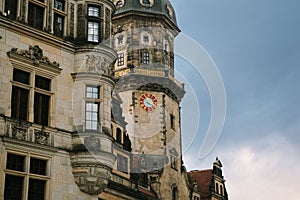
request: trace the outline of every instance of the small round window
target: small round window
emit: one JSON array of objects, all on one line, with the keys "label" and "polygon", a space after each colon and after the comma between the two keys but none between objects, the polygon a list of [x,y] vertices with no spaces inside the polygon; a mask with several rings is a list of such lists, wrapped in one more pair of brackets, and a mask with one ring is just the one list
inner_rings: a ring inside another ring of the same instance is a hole
[{"label": "small round window", "polygon": [[118,0],[116,3],[116,8],[119,8],[123,6],[124,4],[124,0]]},{"label": "small round window", "polygon": [[154,0],[140,0],[140,4],[146,7],[152,7],[154,4]]}]

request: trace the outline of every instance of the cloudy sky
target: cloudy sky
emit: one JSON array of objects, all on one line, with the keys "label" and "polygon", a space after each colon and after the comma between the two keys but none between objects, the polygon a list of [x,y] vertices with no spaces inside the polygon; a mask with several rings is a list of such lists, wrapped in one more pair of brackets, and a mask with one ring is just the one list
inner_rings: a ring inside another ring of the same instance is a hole
[{"label": "cloudy sky", "polygon": [[199,159],[199,151],[210,121],[211,101],[208,87],[204,80],[196,77],[189,69],[193,68],[187,60],[181,59],[177,56],[177,76],[186,83],[187,94],[182,103],[182,110],[184,162],[188,170],[210,168],[217,155],[222,160],[226,184],[230,199],[235,200],[258,200],[271,199],[275,200],[290,199],[300,199],[299,189],[300,185],[300,107],[300,21],[300,0],[171,0],[176,12],[178,22],[183,34],[187,35],[200,44],[208,53],[219,70],[224,83],[227,98],[226,105],[227,110],[225,124],[220,137],[212,151],[203,159]]}]

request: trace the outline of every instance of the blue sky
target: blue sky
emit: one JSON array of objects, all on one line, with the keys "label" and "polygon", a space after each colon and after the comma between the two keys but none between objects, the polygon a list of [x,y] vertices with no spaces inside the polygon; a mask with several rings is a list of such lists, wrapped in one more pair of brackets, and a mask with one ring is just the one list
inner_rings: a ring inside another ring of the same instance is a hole
[{"label": "blue sky", "polygon": [[[265,199],[299,199],[300,195],[297,191],[300,187],[299,179],[300,173],[298,169],[300,164],[300,110],[299,106],[300,98],[300,41],[300,1],[296,0],[222,0],[171,0],[177,15],[177,20],[182,32],[198,42],[209,54],[220,71],[224,82],[227,98],[227,114],[225,124],[220,138],[214,148],[206,158],[200,160],[197,156],[207,128],[210,117],[210,98],[204,80],[192,80],[193,74],[189,73],[179,74],[187,81],[186,86],[188,93],[182,103],[182,129],[184,148],[184,161],[188,170],[210,168],[217,155],[223,163],[223,168],[230,199],[256,200]],[[185,67],[190,63],[177,58],[176,68]],[[195,132],[197,123],[190,118],[192,114],[199,122],[199,130]],[[199,105],[201,117],[197,118],[196,104]],[[201,96],[192,93],[196,91],[200,92]]]}]

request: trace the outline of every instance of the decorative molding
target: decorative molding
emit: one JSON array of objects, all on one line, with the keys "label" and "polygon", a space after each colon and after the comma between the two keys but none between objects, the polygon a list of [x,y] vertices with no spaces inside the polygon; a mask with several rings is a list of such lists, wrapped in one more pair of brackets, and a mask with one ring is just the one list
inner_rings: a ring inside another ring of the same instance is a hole
[{"label": "decorative molding", "polygon": [[89,137],[84,139],[84,144],[88,151],[89,150],[91,152],[99,152],[100,150],[101,145],[100,140],[100,139],[95,137],[95,135],[94,137],[93,135]]},{"label": "decorative molding", "polygon": [[50,133],[42,131],[35,131],[34,134],[34,140],[35,138],[34,142],[39,144],[46,145],[50,145]]},{"label": "decorative molding", "polygon": [[86,70],[87,72],[91,72],[105,75],[110,76],[112,75],[113,71],[113,65],[111,64],[110,63],[108,59],[104,57],[100,56],[92,55],[87,55],[86,64]]},{"label": "decorative molding", "polygon": [[12,129],[12,138],[19,140],[26,140],[27,129],[25,128],[23,128],[12,125],[11,127]]},{"label": "decorative molding", "polygon": [[49,66],[58,68],[60,64],[55,61],[51,62],[48,57],[47,57],[43,55],[43,51],[38,45],[32,46],[30,45],[28,50],[18,50],[17,48],[13,48],[7,53],[10,58],[12,54],[13,55],[18,55],[29,59],[36,65],[40,65],[41,63],[49,65]]}]

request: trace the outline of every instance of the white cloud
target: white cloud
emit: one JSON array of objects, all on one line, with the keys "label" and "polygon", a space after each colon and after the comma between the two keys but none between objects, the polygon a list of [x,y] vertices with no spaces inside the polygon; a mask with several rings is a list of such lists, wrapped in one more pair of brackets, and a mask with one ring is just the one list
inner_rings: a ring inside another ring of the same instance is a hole
[{"label": "white cloud", "polygon": [[226,186],[231,200],[261,200],[270,199],[274,200],[291,199],[299,199],[300,177],[299,169],[300,163],[299,155],[296,154],[297,150],[297,146],[294,146],[283,137],[276,137],[270,138],[271,137],[263,139],[255,145],[250,146],[250,145],[238,147],[230,150],[225,153],[223,158],[224,164],[224,171],[225,177],[228,181]]}]

